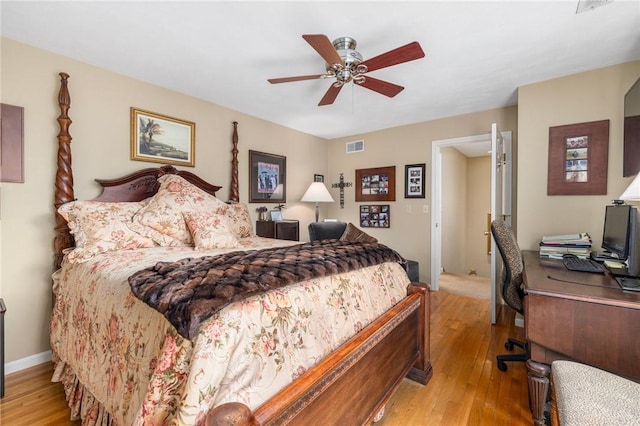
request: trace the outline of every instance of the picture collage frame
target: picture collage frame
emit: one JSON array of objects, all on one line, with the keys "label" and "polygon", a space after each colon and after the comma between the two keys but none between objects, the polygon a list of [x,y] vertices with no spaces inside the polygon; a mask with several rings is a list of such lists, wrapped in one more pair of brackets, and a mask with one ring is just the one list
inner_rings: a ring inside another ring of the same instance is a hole
[{"label": "picture collage frame", "polygon": [[390,228],[390,204],[384,204],[382,205],[360,205],[360,227],[367,228]]}]

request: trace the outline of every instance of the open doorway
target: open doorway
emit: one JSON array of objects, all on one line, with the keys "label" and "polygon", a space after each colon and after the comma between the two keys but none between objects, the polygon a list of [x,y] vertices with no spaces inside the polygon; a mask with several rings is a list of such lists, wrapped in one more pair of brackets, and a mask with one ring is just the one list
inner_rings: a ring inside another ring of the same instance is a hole
[{"label": "open doorway", "polygon": [[491,288],[490,236],[486,232],[490,220],[491,202],[491,171],[490,142],[480,142],[441,147],[441,219],[440,223],[441,235],[441,264],[438,285],[440,290],[460,295],[490,300]]},{"label": "open doorway", "polygon": [[[488,209],[478,208],[467,218],[468,207],[467,184],[469,171],[462,172],[462,177],[451,174],[456,172],[450,170],[452,162],[447,160],[448,156],[466,158],[462,163],[468,163],[468,158],[488,156],[491,162],[490,173],[486,179],[490,187],[488,195],[492,201],[484,200],[485,205],[489,202],[491,210],[495,210],[494,201],[496,194],[501,194],[503,211],[499,216],[510,216],[512,167],[511,166],[511,131],[506,132],[493,132],[502,137],[502,145],[504,149],[504,156],[490,155],[492,136],[488,134],[435,141],[432,144],[432,191],[431,258],[431,285],[434,290],[439,290],[440,274],[443,269],[444,256],[448,256],[446,263],[466,275],[474,268],[477,275],[479,267],[470,267],[470,262],[478,265],[482,264],[482,275],[486,274],[487,268],[491,271],[491,265],[477,258],[477,249],[484,250],[484,259],[488,259],[486,254],[490,249],[491,240],[489,231],[490,217],[487,217]],[[493,307],[499,297],[496,290],[497,281],[494,273],[491,277],[491,300]],[[494,181],[494,170],[497,166],[506,179],[500,184],[488,182]],[[443,253],[443,242],[446,238],[444,249],[453,245],[456,258],[451,261],[451,253]],[[457,204],[457,208],[444,211],[449,203]],[[467,246],[469,240],[476,246],[471,251]],[[456,196],[465,198],[464,202],[455,199]],[[452,239],[457,239],[457,244],[450,244]],[[471,254],[476,249],[475,261]],[[453,202],[449,197],[454,194]]]}]

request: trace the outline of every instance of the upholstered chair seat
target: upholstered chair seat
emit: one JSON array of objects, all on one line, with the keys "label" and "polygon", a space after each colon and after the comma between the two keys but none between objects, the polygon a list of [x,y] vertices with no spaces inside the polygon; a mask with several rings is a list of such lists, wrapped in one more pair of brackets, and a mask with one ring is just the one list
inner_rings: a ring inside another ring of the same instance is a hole
[{"label": "upholstered chair seat", "polygon": [[562,426],[607,425],[640,425],[640,384],[608,372],[580,363],[569,361],[554,361],[551,366],[552,388],[552,395],[557,413],[557,418],[552,412],[552,425],[556,421]]}]

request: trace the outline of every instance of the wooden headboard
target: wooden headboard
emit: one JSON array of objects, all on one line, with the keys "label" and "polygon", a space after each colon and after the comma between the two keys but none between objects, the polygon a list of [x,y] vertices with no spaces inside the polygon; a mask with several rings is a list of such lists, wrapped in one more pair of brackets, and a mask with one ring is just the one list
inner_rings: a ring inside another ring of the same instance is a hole
[{"label": "wooden headboard", "polygon": [[[69,75],[65,73],[60,73],[61,82],[58,97],[58,101],[61,113],[57,120],[59,124],[57,166],[55,182],[54,204],[56,211],[55,215],[54,242],[54,268],[57,269],[61,266],[64,250],[74,246],[74,241],[65,219],[57,213],[57,209],[63,204],[74,200],[73,177],[71,155],[71,137],[69,131],[69,127],[71,123],[68,113],[71,104],[68,83]],[[152,196],[157,192],[159,185],[157,179],[166,174],[177,174],[196,186],[213,195],[222,187],[211,184],[191,172],[177,169],[169,164],[158,168],[145,168],[122,177],[111,179],[95,179],[102,189],[101,194],[94,201],[113,202],[139,201]],[[237,127],[238,123],[233,121],[231,175],[229,197],[228,201],[232,203],[239,203],[238,162],[238,136]]]}]

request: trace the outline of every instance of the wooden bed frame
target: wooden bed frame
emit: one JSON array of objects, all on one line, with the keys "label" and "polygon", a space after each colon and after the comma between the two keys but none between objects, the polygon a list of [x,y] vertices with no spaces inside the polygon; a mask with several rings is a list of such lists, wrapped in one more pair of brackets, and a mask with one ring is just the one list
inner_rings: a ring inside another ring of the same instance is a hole
[{"label": "wooden bed frame", "polygon": [[[423,283],[411,283],[408,289],[408,296],[299,378],[253,412],[241,403],[224,404],[213,409],[207,416],[207,425],[231,424],[247,426],[273,424],[314,424],[320,419],[327,424],[339,424],[348,419],[350,424],[370,424],[384,408],[385,404],[405,377],[425,385],[431,377],[432,369],[429,358],[429,287]],[[178,174],[195,185],[214,195],[221,187],[209,184],[191,172],[178,170],[171,166],[148,168],[117,179],[95,179],[104,188],[97,201],[138,201],[154,195],[158,188],[157,178],[165,174]],[[55,207],[74,200],[73,179],[71,163],[71,137],[68,130],[71,120],[68,115],[70,100],[68,88],[68,74],[60,72],[61,82],[58,99],[60,106],[57,166],[55,185]],[[61,264],[64,250],[75,245],[65,220],[56,212],[54,245],[56,270]],[[238,177],[238,141],[237,122],[233,122],[232,169],[229,202],[239,202]]]}]

